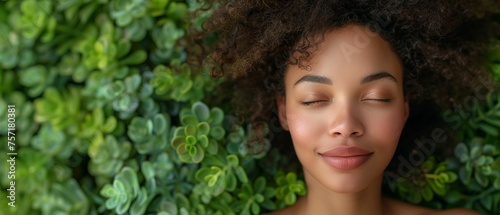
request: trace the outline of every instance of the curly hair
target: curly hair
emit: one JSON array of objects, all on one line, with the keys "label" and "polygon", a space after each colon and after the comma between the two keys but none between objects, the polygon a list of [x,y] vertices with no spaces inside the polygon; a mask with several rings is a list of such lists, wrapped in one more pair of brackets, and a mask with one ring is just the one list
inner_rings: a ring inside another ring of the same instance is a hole
[{"label": "curly hair", "polygon": [[[324,34],[330,30],[350,24],[357,24],[369,27],[389,43],[402,62],[405,95],[409,96],[411,114],[404,128],[394,159],[400,154],[407,155],[415,150],[414,140],[428,135],[432,125],[437,126],[442,122],[439,112],[463,101],[466,95],[470,95],[480,85],[491,88],[485,63],[489,42],[496,32],[490,23],[491,16],[498,7],[498,3],[458,0],[410,0],[406,1],[392,0],[386,1],[376,0],[231,0],[223,1],[204,25],[204,32],[215,32],[218,37],[216,44],[210,50],[210,59],[214,62],[212,73],[214,77],[226,76],[230,79],[225,87],[233,92],[232,99],[236,114],[254,124],[261,122],[273,122],[272,118],[276,116],[276,95],[284,93],[284,77],[286,65],[295,65],[306,68],[318,45],[322,42]],[[273,142],[277,143],[280,138],[275,138]]]}]

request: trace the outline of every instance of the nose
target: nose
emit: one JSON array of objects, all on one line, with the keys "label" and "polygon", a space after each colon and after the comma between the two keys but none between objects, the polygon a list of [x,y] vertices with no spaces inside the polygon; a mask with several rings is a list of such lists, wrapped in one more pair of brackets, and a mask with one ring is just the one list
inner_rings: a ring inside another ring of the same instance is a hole
[{"label": "nose", "polygon": [[334,111],[333,118],[332,122],[329,127],[329,131],[330,135],[335,136],[341,136],[346,138],[351,137],[358,137],[364,135],[364,127],[362,123],[359,119],[360,116],[356,112],[354,108],[348,105],[345,105],[342,107],[337,106]]}]

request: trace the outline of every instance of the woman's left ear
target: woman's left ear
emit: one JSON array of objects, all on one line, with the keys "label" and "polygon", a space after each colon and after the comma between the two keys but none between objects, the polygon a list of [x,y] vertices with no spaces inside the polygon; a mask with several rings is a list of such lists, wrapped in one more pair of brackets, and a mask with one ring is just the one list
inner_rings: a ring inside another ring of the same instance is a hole
[{"label": "woman's left ear", "polygon": [[285,96],[283,95],[277,95],[276,98],[276,103],[278,110],[278,114],[279,120],[281,125],[284,130],[289,131],[289,129],[286,118],[286,105]]}]

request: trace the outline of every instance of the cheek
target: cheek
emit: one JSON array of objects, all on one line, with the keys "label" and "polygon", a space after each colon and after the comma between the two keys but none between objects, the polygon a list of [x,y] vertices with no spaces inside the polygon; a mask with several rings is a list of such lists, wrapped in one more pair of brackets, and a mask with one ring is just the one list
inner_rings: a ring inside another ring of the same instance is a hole
[{"label": "cheek", "polygon": [[405,114],[403,108],[395,108],[394,110],[381,113],[375,114],[367,121],[367,127],[370,127],[369,132],[376,141],[383,147],[387,147],[394,148],[397,146],[400,136],[402,130],[405,122]]},{"label": "cheek", "polygon": [[297,113],[292,109],[286,111],[287,113],[287,120],[291,136],[295,146],[298,147],[309,147],[313,148],[317,143],[318,136],[319,138],[324,131],[324,121],[325,117],[318,114]]}]

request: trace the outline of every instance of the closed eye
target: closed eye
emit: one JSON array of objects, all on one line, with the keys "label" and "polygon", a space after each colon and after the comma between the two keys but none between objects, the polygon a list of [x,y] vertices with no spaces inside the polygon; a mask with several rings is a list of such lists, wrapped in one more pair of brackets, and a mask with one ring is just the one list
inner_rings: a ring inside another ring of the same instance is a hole
[{"label": "closed eye", "polygon": [[372,101],[379,102],[388,103],[392,101],[391,99],[365,99],[362,101]]},{"label": "closed eye", "polygon": [[309,106],[323,102],[328,102],[325,100],[318,100],[314,101],[302,102],[300,103],[305,106]]}]

